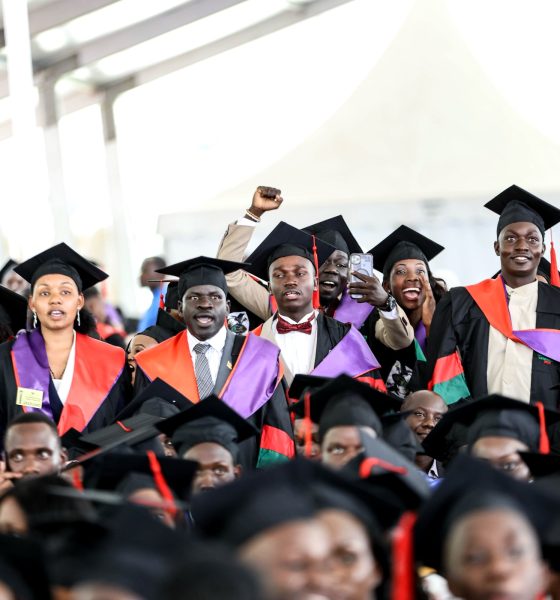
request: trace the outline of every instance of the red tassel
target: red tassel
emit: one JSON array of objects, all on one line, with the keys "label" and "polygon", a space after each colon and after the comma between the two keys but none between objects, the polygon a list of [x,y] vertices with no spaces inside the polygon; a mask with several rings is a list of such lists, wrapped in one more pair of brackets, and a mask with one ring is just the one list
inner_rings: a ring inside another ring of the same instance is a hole
[{"label": "red tassel", "polygon": [[319,270],[318,257],[317,252],[316,239],[315,235],[312,235],[312,241],[313,245],[312,248],[313,256],[313,260],[315,268],[315,288],[313,292],[313,308],[317,310],[320,306],[319,289]]},{"label": "red tassel", "polygon": [[402,466],[397,466],[375,457],[370,457],[364,459],[360,465],[359,472],[360,478],[364,479],[370,476],[372,468],[379,467],[387,471],[392,472],[397,474],[406,475],[408,472],[407,468]]},{"label": "red tassel", "polygon": [[413,529],[416,519],[416,515],[411,512],[406,512],[402,516],[393,533],[392,546],[392,560],[393,568],[392,579],[391,600],[414,600],[415,596],[415,571],[414,560]]},{"label": "red tassel", "polygon": [[163,310],[165,309],[165,297],[162,291],[160,294],[159,304],[159,308]]},{"label": "red tassel", "polygon": [[150,450],[147,454],[152,475],[157,488],[164,500],[168,503],[170,507],[168,511],[173,518],[178,513],[173,495],[161,471],[161,466],[154,452]]},{"label": "red tassel", "polygon": [[121,421],[118,420],[114,423],[116,424],[127,433],[129,433],[133,431],[133,429],[128,427]]},{"label": "red tassel", "polygon": [[538,410],[540,433],[539,448],[539,452],[545,454],[550,454],[550,444],[546,428],[546,421],[545,417],[544,406],[542,402],[536,402],[535,405]]},{"label": "red tassel", "polygon": [[83,492],[84,490],[83,482],[81,476],[80,468],[78,467],[77,467],[72,470],[72,484],[77,491]]},{"label": "red tassel", "polygon": [[554,244],[551,238],[551,242],[550,259],[551,267],[550,282],[552,286],[560,287],[560,275],[558,271],[557,259]]}]

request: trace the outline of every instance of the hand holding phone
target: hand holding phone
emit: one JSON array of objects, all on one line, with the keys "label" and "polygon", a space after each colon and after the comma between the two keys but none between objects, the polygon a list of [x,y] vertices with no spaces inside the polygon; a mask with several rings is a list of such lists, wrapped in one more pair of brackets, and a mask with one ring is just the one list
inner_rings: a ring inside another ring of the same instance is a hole
[{"label": "hand holding phone", "polygon": [[[359,273],[368,277],[373,277],[373,255],[365,253],[352,253],[350,256],[350,277],[349,282],[350,284],[362,281],[353,273]],[[363,294],[358,294],[354,293],[350,296],[355,299],[363,298]]]}]

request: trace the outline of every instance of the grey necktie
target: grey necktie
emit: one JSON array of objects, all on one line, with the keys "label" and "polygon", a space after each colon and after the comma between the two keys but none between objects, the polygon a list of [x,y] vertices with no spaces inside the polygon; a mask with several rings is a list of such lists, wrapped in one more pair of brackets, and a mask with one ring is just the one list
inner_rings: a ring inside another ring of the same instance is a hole
[{"label": "grey necktie", "polygon": [[195,363],[195,373],[200,399],[203,399],[207,397],[212,393],[214,386],[206,353],[210,347],[208,344],[197,343],[193,349],[197,355]]}]

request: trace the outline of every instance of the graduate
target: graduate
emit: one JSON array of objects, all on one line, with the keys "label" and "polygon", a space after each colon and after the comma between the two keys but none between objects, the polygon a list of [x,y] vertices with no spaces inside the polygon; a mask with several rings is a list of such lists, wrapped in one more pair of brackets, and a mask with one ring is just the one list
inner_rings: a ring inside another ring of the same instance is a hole
[{"label": "graduate", "polygon": [[333,252],[331,246],[282,221],[254,251],[248,259],[251,264],[245,269],[262,279],[270,279],[269,287],[279,310],[254,332],[270,341],[280,348],[286,383],[290,385],[295,375],[300,373],[320,376],[333,377],[343,373],[367,382],[373,387],[385,390],[379,371],[379,363],[358,330],[350,324],[344,324],[328,316],[316,308],[318,293],[318,266]]},{"label": "graduate", "polygon": [[500,259],[501,275],[495,279],[489,279],[470,286],[453,288],[439,303],[435,312],[428,341],[425,383],[451,404],[464,397],[481,397],[494,392],[529,403],[541,401],[548,407],[556,408],[560,400],[560,391],[550,389],[560,382],[560,289],[537,280],[538,265],[545,251],[545,231],[560,221],[560,210],[515,185],[508,188],[485,205],[499,216],[494,251]]},{"label": "graduate", "polygon": [[[402,225],[369,251],[373,255],[375,268],[383,273],[383,286],[388,294],[387,303],[388,308],[396,304],[403,312],[406,323],[414,330],[414,336],[405,347],[395,348],[380,341],[377,336],[368,336],[368,343],[380,362],[383,376],[388,392],[403,398],[409,393],[411,379],[418,361],[424,361],[427,342],[436,305],[443,294],[443,289],[438,285],[431,272],[429,262],[444,250],[442,246],[405,225]],[[369,317],[369,328],[375,330],[383,313],[377,310]]]},{"label": "graduate", "polygon": [[293,457],[295,453],[292,428],[284,389],[281,384],[283,373],[278,348],[266,340],[254,335],[245,336],[235,334],[226,327],[226,316],[229,309],[225,273],[247,265],[203,257],[198,257],[167,267],[162,274],[179,276],[179,293],[186,329],[168,340],[135,356],[137,367],[135,387],[138,392],[158,377],[176,389],[192,402],[196,403],[214,394],[259,430],[261,435],[250,464],[244,464],[246,468],[262,467],[272,462]]},{"label": "graduate", "polygon": [[377,589],[389,573],[386,549],[381,532],[388,512],[390,517],[395,511],[382,494],[376,494],[374,490],[356,486],[352,480],[310,461],[299,458],[291,462],[241,479],[227,486],[194,498],[192,505],[193,518],[200,533],[209,538],[222,540],[235,548],[238,557],[257,572],[266,588],[266,597],[272,600],[287,600],[293,598],[334,598],[348,600],[369,600],[377,598]]},{"label": "graduate", "polygon": [[[551,450],[549,431],[553,432],[560,421],[560,413],[548,409],[541,411],[538,407],[498,395],[492,395],[459,406],[447,412],[424,440],[423,445],[428,455],[434,457],[441,457],[452,443],[464,446],[464,452],[487,461],[496,468],[519,480],[529,481],[531,475],[528,468],[520,457],[519,452],[537,452],[548,454]],[[458,436],[456,425],[460,426]],[[457,443],[457,437],[461,438],[461,442]],[[552,450],[558,452],[553,445]]]},{"label": "graduate", "polygon": [[[375,329],[366,328],[363,334],[376,336],[382,344],[394,349],[406,348],[413,340],[413,329],[401,320],[406,316],[398,306],[387,307],[387,294],[376,277],[357,276],[361,279],[354,290],[361,298],[353,299],[347,286],[349,257],[351,253],[361,253],[362,249],[341,215],[304,227],[303,231],[311,234],[332,247],[331,253],[319,262],[318,284],[319,298],[319,308],[329,316],[345,323],[351,323],[360,330],[376,306],[379,310]],[[233,260],[242,260],[251,239],[255,227],[264,213],[279,208],[283,201],[280,190],[268,187],[258,187],[254,195],[251,206],[237,222],[229,225],[218,251],[218,258]],[[263,320],[267,319],[277,310],[267,290],[242,270],[227,275],[231,296]],[[260,277],[268,282],[268,276]]]},{"label": "graduate", "polygon": [[170,439],[179,458],[197,462],[197,467],[192,486],[193,494],[210,490],[230,482],[241,476],[243,469],[242,464],[250,464],[258,450],[258,431],[247,421],[241,417],[225,403],[216,397],[211,396],[194,406],[158,423],[155,427]]},{"label": "graduate", "polygon": [[128,374],[123,350],[95,339],[86,334],[95,326],[93,319],[83,311],[84,301],[83,290],[105,279],[108,275],[94,266],[65,244],[61,243],[25,261],[16,267],[16,271],[32,285],[29,306],[33,316],[33,330],[20,332],[15,340],[6,342],[0,346],[0,432],[2,436],[9,421],[20,412],[39,411],[55,420],[60,436],[72,428],[78,431],[91,431],[109,424],[126,403],[128,390]]},{"label": "graduate", "polygon": [[461,456],[432,496],[420,511],[415,528],[416,559],[425,566],[435,569],[446,578],[452,594],[464,600],[479,600],[483,598],[515,598],[519,600],[533,600],[543,597],[548,585],[548,574],[542,555],[540,543],[557,510],[557,504],[540,493],[533,486],[517,481],[497,472],[483,462],[466,456]]},{"label": "graduate", "polygon": [[322,462],[330,467],[339,469],[363,451],[362,434],[365,430],[373,438],[384,436],[382,416],[398,409],[401,402],[345,375],[341,375],[335,379],[330,380],[323,386],[311,392],[310,396],[291,406],[291,410],[297,417],[307,419],[318,424],[318,437]]}]

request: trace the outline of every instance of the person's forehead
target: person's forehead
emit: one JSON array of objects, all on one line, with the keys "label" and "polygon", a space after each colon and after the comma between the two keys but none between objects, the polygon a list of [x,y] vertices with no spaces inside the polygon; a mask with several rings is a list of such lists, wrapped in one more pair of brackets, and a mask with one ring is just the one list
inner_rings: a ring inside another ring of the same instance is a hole
[{"label": "person's forehead", "polygon": [[43,444],[45,440],[51,441],[56,443],[58,437],[51,428],[45,423],[23,423],[11,426],[6,437],[6,448],[21,445],[37,443],[38,438]]},{"label": "person's forehead", "polygon": [[528,447],[523,442],[515,438],[495,436],[486,436],[478,439],[473,445],[473,452],[480,456],[485,455],[483,457],[495,459],[503,458],[516,453],[521,450],[524,450]]},{"label": "person's forehead", "polygon": [[313,265],[310,260],[304,257],[295,255],[280,257],[271,263],[270,268],[273,270],[278,269],[301,268],[308,268]]},{"label": "person's forehead", "polygon": [[54,274],[47,274],[40,277],[35,283],[34,289],[41,287],[51,287],[67,285],[77,288],[76,284],[73,279],[66,275],[62,274],[52,273]]},{"label": "person's forehead", "polygon": [[327,432],[324,437],[324,442],[333,443],[337,443],[356,444],[361,445],[360,431],[357,426],[351,425],[332,426]]},{"label": "person's forehead", "polygon": [[233,459],[232,455],[226,448],[215,442],[203,442],[193,446],[183,454],[183,458],[196,461],[200,463],[222,462],[227,463],[231,463]]},{"label": "person's forehead", "polygon": [[199,285],[193,286],[187,289],[185,293],[187,295],[219,294],[219,295],[223,296],[225,295],[222,289],[214,285],[208,284]]},{"label": "person's forehead", "polygon": [[517,222],[506,225],[501,231],[499,235],[502,235],[509,232],[513,233],[522,232],[536,232],[541,237],[541,233],[539,229],[534,223],[530,222]]},{"label": "person's forehead", "polygon": [[404,405],[407,409],[421,408],[443,412],[447,412],[448,408],[444,401],[439,396],[432,392],[425,390],[426,391],[416,392],[412,394],[405,400]]}]

